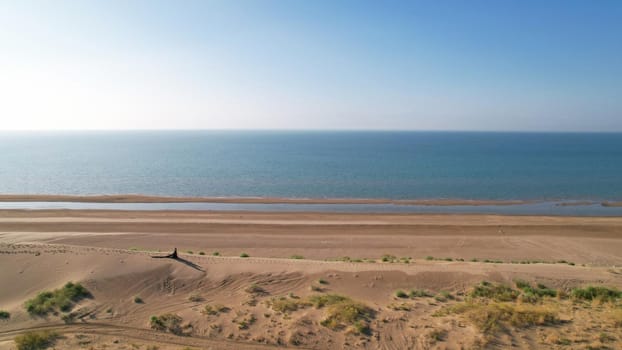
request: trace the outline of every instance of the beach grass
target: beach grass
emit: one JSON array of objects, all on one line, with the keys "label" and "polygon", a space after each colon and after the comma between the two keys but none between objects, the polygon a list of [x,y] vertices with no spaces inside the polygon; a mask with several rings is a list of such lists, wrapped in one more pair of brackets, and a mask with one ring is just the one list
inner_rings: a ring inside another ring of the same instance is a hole
[{"label": "beach grass", "polygon": [[169,314],[171,313],[158,316],[152,316],[150,319],[150,325],[152,329],[165,332],[169,332],[176,335],[180,335],[182,332],[181,324],[183,320],[181,317],[175,314]]},{"label": "beach grass", "polygon": [[497,284],[483,281],[472,290],[469,294],[470,297],[477,298],[491,299],[497,301],[503,302],[504,301],[512,301],[516,300],[520,293],[519,291],[515,290],[508,286],[501,284]]},{"label": "beach grass", "polygon": [[267,302],[267,305],[275,311],[283,313],[288,313],[293,312],[306,307],[312,305],[310,302],[297,299],[290,298],[284,297],[279,297],[277,298],[273,298]]},{"label": "beach grass", "polygon": [[221,304],[217,304],[211,305],[209,304],[204,306],[204,308],[202,312],[203,313],[207,315],[217,315],[221,313],[225,313],[230,311],[230,308],[225,306]]},{"label": "beach grass", "polygon": [[588,286],[583,288],[576,288],[571,291],[571,296],[576,299],[581,300],[598,300],[603,302],[612,301],[616,301],[622,298],[622,292],[614,288],[610,288],[601,286]]},{"label": "beach grass", "polygon": [[321,302],[315,302],[316,308],[326,307],[326,312],[325,316],[320,322],[321,325],[333,330],[338,330],[349,326],[358,333],[365,334],[370,334],[369,322],[373,316],[373,310],[365,304],[352,300],[346,297],[336,295],[332,295]]},{"label": "beach grass", "polygon": [[201,296],[197,294],[193,294],[188,297],[188,299],[189,301],[194,302],[200,302],[204,300],[205,299]]},{"label": "beach grass", "polygon": [[79,283],[67,282],[62,288],[51,291],[45,291],[40,293],[34,298],[26,301],[25,306],[26,310],[32,315],[42,316],[47,314],[52,311],[59,310],[63,312],[67,312],[71,310],[74,304],[84,298],[90,297],[91,296],[90,292]]},{"label": "beach grass", "polygon": [[401,298],[407,298],[409,297],[408,293],[404,292],[406,291],[401,290],[397,290],[395,293],[396,297]]},{"label": "beach grass", "polygon": [[449,306],[442,312],[449,314],[458,314],[462,315],[484,333],[489,334],[494,333],[510,326],[517,328],[524,328],[537,325],[548,325],[558,323],[559,319],[557,311],[551,306],[536,305],[524,304],[520,305],[512,302],[496,302],[468,301]]},{"label": "beach grass", "polygon": [[411,291],[410,289],[409,296],[410,298],[425,297],[430,297],[432,296],[431,293],[426,290],[422,289],[412,289]]},{"label": "beach grass", "polygon": [[14,338],[14,341],[17,347],[17,350],[40,350],[45,349],[52,345],[53,345],[54,341],[59,337],[58,333],[51,331],[32,331],[19,335]]},{"label": "beach grass", "polygon": [[264,288],[256,284],[252,284],[246,288],[245,291],[250,294],[260,295],[263,294],[268,294]]}]

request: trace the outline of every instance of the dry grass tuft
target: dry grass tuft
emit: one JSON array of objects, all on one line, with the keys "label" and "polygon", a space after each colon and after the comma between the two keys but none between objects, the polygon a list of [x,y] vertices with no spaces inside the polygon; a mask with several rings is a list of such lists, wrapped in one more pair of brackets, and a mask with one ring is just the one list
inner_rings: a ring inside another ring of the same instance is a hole
[{"label": "dry grass tuft", "polygon": [[230,308],[225,306],[221,304],[217,304],[211,305],[205,305],[203,312],[201,313],[208,315],[217,315],[221,313],[225,313],[230,311]]},{"label": "dry grass tuft", "polygon": [[317,308],[321,308],[325,306],[336,304],[350,299],[342,295],[334,294],[326,294],[324,295],[315,295],[308,298],[309,302],[311,302],[313,306]]},{"label": "dry grass tuft", "polygon": [[152,329],[165,332],[169,332],[178,335],[182,334],[182,329],[181,327],[182,319],[180,316],[173,314],[166,314],[159,316],[152,316],[150,320],[150,325]]},{"label": "dry grass tuft", "polygon": [[490,303],[469,301],[456,304],[446,308],[438,315],[451,314],[459,314],[463,315],[483,332],[489,334],[510,326],[517,328],[525,328],[537,325],[548,325],[558,323],[559,319],[556,310],[549,306],[535,305],[519,305],[514,303],[502,302],[492,302]]},{"label": "dry grass tuft", "polygon": [[245,289],[245,292],[255,295],[266,295],[268,294],[266,290],[262,287],[256,284],[253,284],[251,285]]},{"label": "dry grass tuft", "polygon": [[411,311],[416,307],[412,304],[408,303],[401,302],[403,303],[393,303],[388,305],[387,308],[396,311]]},{"label": "dry grass tuft", "polygon": [[333,330],[340,330],[348,327],[356,333],[369,335],[371,331],[369,327],[369,321],[374,317],[374,311],[364,304],[350,299],[350,298],[336,294],[325,294],[327,295],[311,296],[308,301],[317,308],[327,307],[326,317],[319,324]]},{"label": "dry grass tuft", "polygon": [[511,301],[516,300],[520,293],[508,286],[500,284],[494,284],[489,282],[483,281],[472,290],[469,295],[474,298],[479,298],[492,299],[496,301],[503,302]]},{"label": "dry grass tuft", "polygon": [[204,300],[205,299],[201,296],[197,294],[193,294],[189,296],[188,299],[191,302],[200,302]]},{"label": "dry grass tuft", "polygon": [[273,298],[266,303],[272,309],[277,312],[286,313],[290,313],[306,307],[311,305],[311,303],[306,301],[302,301],[298,299],[295,299],[283,297]]},{"label": "dry grass tuft", "polygon": [[617,309],[612,312],[611,317],[614,327],[618,328],[622,328],[622,309]]},{"label": "dry grass tuft", "polygon": [[53,345],[54,341],[58,338],[58,334],[54,332],[48,331],[34,331],[32,332],[28,332],[21,335],[16,336],[14,340],[17,346],[17,350],[36,350],[45,349]]},{"label": "dry grass tuft", "polygon": [[368,323],[373,316],[373,310],[364,304],[359,302],[353,301],[348,299],[328,306],[326,317],[320,323],[321,325],[334,330],[338,330],[351,325],[357,329],[358,333],[367,334],[369,333],[369,325]]}]

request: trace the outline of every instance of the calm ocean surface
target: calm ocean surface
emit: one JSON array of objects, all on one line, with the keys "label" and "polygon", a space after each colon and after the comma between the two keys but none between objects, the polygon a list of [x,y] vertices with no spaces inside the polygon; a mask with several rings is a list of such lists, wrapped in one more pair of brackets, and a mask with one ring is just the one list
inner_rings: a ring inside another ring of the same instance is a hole
[{"label": "calm ocean surface", "polygon": [[622,200],[622,134],[488,133],[438,132],[339,132],[148,131],[122,132],[0,132],[0,194],[137,194],[185,196],[344,197],[410,199],[421,198],[522,199],[557,200],[561,199]]}]

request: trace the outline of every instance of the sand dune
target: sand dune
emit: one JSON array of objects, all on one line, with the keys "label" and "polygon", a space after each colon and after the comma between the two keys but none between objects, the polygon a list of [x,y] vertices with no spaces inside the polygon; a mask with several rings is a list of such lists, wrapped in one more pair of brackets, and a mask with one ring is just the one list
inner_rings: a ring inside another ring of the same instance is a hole
[{"label": "sand dune", "polygon": [[[601,342],[594,334],[611,334],[606,346],[621,346],[609,306],[578,307],[569,300],[552,300],[563,322],[553,327],[539,326],[487,336],[461,315],[437,315],[449,306],[462,302],[473,287],[483,280],[511,285],[517,278],[563,290],[591,284],[622,288],[622,270],[611,265],[620,264],[620,218],[569,218],[432,215],[384,215],[244,213],[167,213],[62,211],[38,212],[7,211],[0,213],[0,279],[5,282],[0,290],[0,309],[11,312],[10,320],[0,321],[0,349],[13,349],[13,337],[28,330],[55,329],[64,336],[56,341],[56,348],[130,349],[157,345],[159,349],[260,349],[272,347],[326,349],[455,349],[480,347],[532,349],[548,348],[561,339],[572,338],[568,348],[580,348]],[[368,321],[370,335],[360,334],[350,328],[330,329],[320,323],[330,309],[307,306],[292,312],[278,312],[270,305],[275,300],[297,301],[337,293],[369,307],[373,315]],[[69,324],[52,314],[42,318],[29,315],[22,305],[40,291],[57,289],[69,281],[81,282],[93,295],[74,306],[75,319]],[[150,317],[171,313],[181,317],[183,337],[151,329]],[[566,263],[512,264],[510,260],[536,257],[553,262],[560,257],[575,262],[574,267]],[[431,297],[397,298],[396,290],[427,289]],[[151,258],[169,251],[172,246],[180,248],[181,261]],[[457,262],[455,258],[501,258],[507,263]],[[222,305],[228,309],[213,315],[203,312],[206,305]],[[453,257],[453,261],[424,260],[426,255]],[[351,261],[324,261],[349,254]],[[396,255],[395,261],[381,261],[382,254]],[[354,262],[355,258],[365,257],[375,262]],[[304,259],[290,259],[292,254],[304,255]],[[237,257],[243,251],[249,253],[249,258]],[[411,255],[407,263],[398,258]],[[222,256],[210,255],[217,249]],[[444,290],[451,298],[441,297]],[[143,303],[133,301],[137,295]]]}]

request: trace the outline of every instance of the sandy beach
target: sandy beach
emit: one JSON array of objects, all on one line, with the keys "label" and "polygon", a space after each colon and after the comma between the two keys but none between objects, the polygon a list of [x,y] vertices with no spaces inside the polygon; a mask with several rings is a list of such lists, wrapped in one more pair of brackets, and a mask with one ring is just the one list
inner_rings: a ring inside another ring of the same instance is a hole
[{"label": "sandy beach", "polygon": [[[452,304],[459,303],[481,280],[511,285],[517,278],[564,291],[591,284],[622,288],[622,218],[468,215],[355,214],[226,212],[149,212],[42,210],[38,211],[0,210],[0,278],[6,282],[0,290],[0,309],[10,312],[10,320],[0,321],[0,349],[12,349],[14,336],[27,330],[55,329],[63,335],[55,342],[60,348],[77,349],[89,343],[95,349],[125,349],[132,344],[144,349],[153,345],[160,349],[260,349],[273,347],[327,349],[357,348],[364,349],[454,349],[484,347],[548,348],[547,341],[572,334],[579,349],[598,341],[586,325],[615,334],[615,323],[608,315],[609,309],[573,309],[569,301],[556,301],[563,323],[554,327],[536,327],[487,335],[459,315],[436,316]],[[320,324],[328,309],[307,306],[296,311],[276,311],[271,305],[280,298],[298,300],[335,293],[366,304],[374,314],[368,321],[369,336],[345,329],[330,329]],[[59,316],[31,317],[22,305],[41,291],[62,287],[67,281],[81,282],[93,296],[76,303],[73,320],[67,324]],[[149,325],[151,315],[174,314],[183,319],[183,336],[155,330]],[[396,290],[427,290],[430,296],[411,299],[396,298]],[[150,258],[168,253],[177,246],[181,260]],[[206,305],[224,305],[226,311],[205,314]],[[609,345],[621,344],[616,337]],[[141,303],[132,301],[139,295]]]},{"label": "sandy beach", "polygon": [[378,258],[385,254],[423,259],[427,256],[442,258],[513,260],[565,260],[595,266],[622,265],[622,218],[614,218],[472,215],[348,214],[312,213],[192,212],[150,212],[41,210],[43,211],[0,211],[0,229],[3,241],[12,243],[39,242],[122,249],[161,250],[165,251],[174,248],[210,253],[216,250],[223,254],[237,256],[243,251],[256,256],[286,258],[296,254],[312,259],[335,259],[345,256],[355,259]]}]

